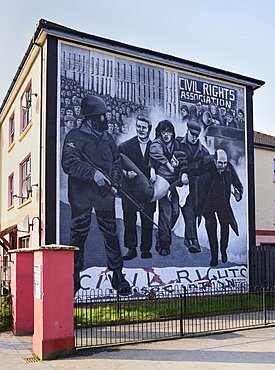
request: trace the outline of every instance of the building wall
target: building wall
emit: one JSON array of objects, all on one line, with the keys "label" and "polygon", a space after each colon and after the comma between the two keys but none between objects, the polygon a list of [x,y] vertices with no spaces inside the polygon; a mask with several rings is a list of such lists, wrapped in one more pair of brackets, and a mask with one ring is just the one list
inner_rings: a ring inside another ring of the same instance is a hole
[{"label": "building wall", "polygon": [[[243,265],[246,272],[248,240],[248,207],[247,144],[251,147],[251,143],[246,143],[246,130],[251,130],[251,124],[246,117],[241,128],[231,127],[205,122],[203,112],[210,112],[210,103],[215,103],[218,109],[217,115],[220,116],[220,108],[232,109],[236,113],[239,108],[244,111],[247,100],[247,90],[242,86],[197,74],[192,74],[172,66],[162,65],[134,56],[115,54],[114,50],[104,52],[93,47],[89,49],[81,45],[60,41],[58,49],[57,96],[57,145],[57,176],[51,180],[57,180],[57,198],[56,207],[57,229],[56,238],[58,244],[67,245],[75,242],[71,236],[71,219],[76,204],[97,207],[105,210],[105,204],[114,204],[118,239],[122,255],[126,255],[128,247],[124,244],[126,214],[124,203],[120,199],[98,194],[96,188],[89,190],[92,181],[80,173],[78,187],[68,189],[68,176],[71,185],[76,178],[67,164],[70,156],[79,156],[83,149],[78,147],[79,140],[74,137],[85,131],[86,121],[78,122],[79,115],[71,106],[77,107],[87,95],[95,95],[104,100],[107,110],[111,115],[107,137],[121,148],[136,136],[136,119],[140,113],[146,115],[152,123],[152,128],[149,134],[151,140],[155,139],[156,129],[162,120],[170,120],[178,140],[187,134],[187,120],[182,117],[181,107],[185,105],[190,116],[201,127],[200,140],[205,147],[205,155],[209,153],[213,154],[216,149],[223,149],[226,153],[232,169],[240,181],[234,181],[235,188],[244,188],[244,196],[238,200],[232,196],[231,204],[238,229],[230,230],[230,239],[228,243],[228,262],[221,258],[219,263],[211,262],[211,250],[204,219],[198,227],[198,238],[203,250],[194,257],[184,246],[185,221],[180,213],[171,233],[172,237],[166,244],[171,244],[171,252],[164,257],[156,248],[156,240],[163,236],[155,226],[150,232],[152,241],[148,241],[151,256],[146,262],[138,251],[134,261],[124,261],[126,278],[134,281],[135,286],[146,289],[148,284],[154,284],[155,275],[151,276],[145,272],[149,265],[153,275],[157,273],[160,284],[194,284],[199,286],[197,272],[202,277],[209,273],[209,265],[215,265],[220,276],[229,276],[226,268],[234,266],[238,269]],[[104,290],[110,287],[108,279],[104,280],[102,273],[110,263],[112,256],[106,258],[106,245],[92,213],[92,221],[84,248],[84,262],[82,274],[87,277],[84,287]],[[146,187],[146,180],[143,185],[133,182],[126,185],[128,190],[136,201],[144,202],[143,193]],[[156,196],[157,202],[153,217],[157,224],[163,222],[163,208],[161,202],[168,191],[163,187],[162,192]],[[180,206],[184,205],[189,190],[197,192],[193,182],[190,189],[183,186],[177,189],[180,199]],[[100,167],[99,158],[105,156],[100,149],[90,160]],[[141,240],[142,226],[138,217],[136,227],[138,241]],[[80,156],[79,168],[92,166]],[[200,187],[201,194],[210,192],[207,182]],[[94,193],[101,205],[91,203],[90,192]],[[183,271],[191,278],[178,278],[178,271]],[[74,126],[66,124],[72,114]],[[213,278],[213,283],[219,285],[224,283]],[[137,167],[140,159],[133,159]],[[172,223],[168,215],[167,226]],[[78,227],[83,222],[79,216]],[[168,203],[167,214],[171,211]],[[207,194],[201,201],[206,201]],[[78,129],[69,132],[73,127]],[[133,92],[129,86],[134,86]],[[205,127],[208,123],[212,127]]]},{"label": "building wall", "polygon": [[[135,119],[140,112],[148,115],[153,123],[151,139],[153,140],[157,123],[164,119],[171,119],[178,137],[184,136],[187,131],[187,124],[181,116],[181,103],[185,103],[196,115],[202,127],[207,124],[196,112],[197,99],[201,102],[204,110],[208,112],[211,103],[215,102],[218,108],[230,108],[236,113],[238,109],[245,110],[248,90],[245,85],[234,82],[219,80],[219,76],[214,77],[191,73],[180,68],[164,65],[132,56],[115,53],[112,49],[108,52],[60,41],[56,53],[54,43],[49,46],[49,52],[48,77],[44,66],[43,84],[45,89],[47,76],[49,83],[55,79],[53,86],[49,85],[48,98],[52,90],[54,98],[47,101],[48,117],[45,116],[46,106],[40,95],[40,60],[38,52],[32,57],[33,61],[23,68],[22,74],[12,92],[4,112],[0,117],[1,141],[1,176],[0,181],[1,205],[1,230],[14,225],[18,225],[19,230],[24,230],[23,220],[28,215],[36,227],[30,234],[30,246],[37,246],[39,203],[38,189],[34,186],[32,199],[22,202],[15,197],[12,208],[7,205],[8,177],[14,171],[15,194],[19,194],[19,164],[30,153],[32,158],[32,184],[39,183],[39,172],[42,171],[42,185],[45,181],[44,151],[42,169],[39,163],[39,132],[41,107],[44,122],[48,119],[47,130],[47,143],[56,141],[57,147],[48,146],[47,154],[51,151],[57,153],[56,167],[58,171],[52,171],[52,176],[47,176],[48,185],[47,190],[56,187],[57,197],[47,197],[47,204],[57,202],[47,209],[47,220],[49,220],[49,209],[56,209],[56,243],[69,244],[71,206],[68,201],[67,192],[67,175],[63,172],[61,164],[61,154],[66,133],[61,112],[63,95],[66,90],[76,90],[79,102],[88,94],[101,96],[107,104],[120,105],[127,103],[131,111],[125,120],[128,131],[119,130],[119,135],[113,138],[118,145],[136,135]],[[248,235],[248,213],[247,147],[252,148],[252,142],[246,143],[246,131],[251,130],[252,124],[246,116],[244,126],[236,133],[229,128],[215,127],[214,133],[202,129],[200,139],[212,155],[215,149],[222,148],[227,152],[229,161],[233,162],[245,190],[245,195],[241,202],[233,200],[234,213],[238,221],[240,233],[231,231],[228,252],[228,262],[220,259],[218,268],[213,270],[213,274],[208,276],[211,253],[204,222],[200,224],[198,232],[203,251],[196,259],[184,246],[184,221],[181,214],[173,231],[171,256],[159,256],[155,248],[155,241],[151,244],[152,261],[145,265],[138,255],[133,264],[125,263],[125,268],[133,281],[139,280],[137,286],[144,287],[154,282],[156,277],[163,280],[160,284],[182,284],[182,280],[187,284],[195,284],[198,289],[204,284],[204,276],[208,277],[211,284],[215,285],[234,284],[235,278],[246,278]],[[94,221],[87,243],[88,247],[85,259],[85,267],[92,276],[92,282],[98,288],[108,287],[109,279],[101,280],[101,271],[106,271],[107,263],[103,240]],[[32,93],[38,93],[38,97],[32,97],[32,120],[24,134],[20,136],[19,125],[20,99],[30,79],[32,83]],[[127,251],[123,244],[123,211],[120,199],[116,199],[116,212],[119,237],[123,255]],[[14,109],[16,114],[15,144],[12,148],[8,145],[9,127],[9,119]],[[232,266],[236,266],[241,275],[232,275]],[[186,189],[181,189],[182,206],[186,195]],[[42,216],[44,211],[44,188],[42,188]],[[43,148],[45,148],[45,126],[43,124]],[[145,271],[148,266],[153,268],[152,276]],[[42,229],[50,229],[49,223],[45,225],[42,218]],[[157,222],[159,209],[159,203],[154,217]],[[155,228],[152,235],[154,240],[159,230]],[[170,275],[166,275],[166,268],[173,270]],[[53,163],[48,163],[47,172],[50,167],[55,168]],[[44,51],[44,65],[48,59]],[[27,236],[25,232],[19,232],[19,236]],[[251,110],[252,106],[246,110],[245,116]],[[49,118],[51,110],[53,114],[54,119]],[[140,235],[140,220],[138,220],[139,233]],[[57,101],[54,100],[57,89]],[[57,60],[58,69],[54,65]],[[47,95],[43,92],[44,100]],[[79,194],[83,191],[80,187]]]},{"label": "building wall", "polygon": [[275,243],[275,192],[274,167],[275,151],[271,149],[255,147],[254,155],[255,163],[255,201],[256,223],[256,241],[257,245],[264,243]]},{"label": "building wall", "polygon": [[[20,77],[8,102],[0,124],[0,166],[1,170],[0,185],[0,205],[1,225],[0,230],[4,230],[10,226],[17,225],[18,229],[18,239],[30,235],[30,246],[38,246],[39,223],[37,218],[39,211],[39,186],[32,186],[32,196],[28,199],[13,198],[13,204],[9,205],[8,193],[9,193],[8,177],[13,173],[14,179],[14,195],[20,196],[20,164],[26,157],[31,156],[31,185],[39,184],[40,160],[40,145],[39,141],[40,121],[41,94],[40,85],[40,53],[36,53],[35,57],[27,62],[27,66]],[[31,101],[31,119],[24,131],[22,133],[22,97],[26,88],[31,83],[32,92]],[[15,124],[14,137],[14,141],[10,146],[10,122],[10,118],[14,113]],[[29,216],[29,220],[34,223],[33,229],[28,234],[26,224],[22,221],[26,220],[26,216]],[[44,62],[46,59],[46,48],[44,48]],[[41,169],[43,177],[44,171],[44,164]]]}]

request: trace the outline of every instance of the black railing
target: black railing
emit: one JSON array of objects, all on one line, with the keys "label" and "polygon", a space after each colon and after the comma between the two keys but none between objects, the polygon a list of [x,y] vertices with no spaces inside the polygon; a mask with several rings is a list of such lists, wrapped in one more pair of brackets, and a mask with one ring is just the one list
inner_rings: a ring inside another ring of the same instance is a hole
[{"label": "black railing", "polygon": [[4,288],[2,287],[0,291],[0,332],[3,331],[11,330],[12,328],[12,308],[11,295],[8,289],[6,284]]},{"label": "black railing", "polygon": [[9,261],[7,256],[4,257],[0,255],[0,294],[4,295],[2,294],[9,292],[11,280],[11,262]]},{"label": "black railing", "polygon": [[126,297],[117,296],[112,292],[96,292],[91,290],[83,291],[76,296],[74,313],[75,319],[75,326],[76,348],[113,345],[125,343],[181,337],[192,335],[260,326],[271,324],[275,324],[275,288],[250,288],[242,283],[237,289],[223,289],[198,292],[192,292],[184,290],[170,292],[164,291],[152,291],[148,294],[144,295],[136,290],[133,295]]},{"label": "black railing", "polygon": [[2,258],[0,254],[0,331],[12,330],[12,303],[10,291],[11,277],[11,271],[10,262],[7,257]]},{"label": "black railing", "polygon": [[251,246],[249,249],[249,276],[250,286],[275,286],[275,247],[274,243],[269,245]]}]

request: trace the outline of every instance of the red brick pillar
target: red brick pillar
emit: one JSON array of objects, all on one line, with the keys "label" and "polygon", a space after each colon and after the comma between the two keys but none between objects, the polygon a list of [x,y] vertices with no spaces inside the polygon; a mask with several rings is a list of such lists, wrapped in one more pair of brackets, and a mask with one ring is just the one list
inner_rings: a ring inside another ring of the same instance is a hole
[{"label": "red brick pillar", "polygon": [[73,281],[74,259],[74,250],[77,250],[73,247],[54,245],[49,245],[38,249],[34,251],[34,324],[33,351],[42,359],[48,359],[71,353],[75,351],[74,323],[74,300]]},{"label": "red brick pillar", "polygon": [[34,329],[34,310],[33,287],[33,260],[34,258],[33,251],[29,249],[19,249],[15,250],[11,250],[11,287],[12,301],[13,323],[13,330],[15,335],[21,335],[32,334]]}]

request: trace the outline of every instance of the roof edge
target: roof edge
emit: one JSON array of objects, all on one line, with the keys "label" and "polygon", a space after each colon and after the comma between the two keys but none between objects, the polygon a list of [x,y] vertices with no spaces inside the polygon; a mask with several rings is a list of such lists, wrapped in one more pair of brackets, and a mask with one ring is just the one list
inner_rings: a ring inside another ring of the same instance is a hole
[{"label": "roof edge", "polygon": [[153,56],[167,63],[179,63],[197,73],[206,74],[206,72],[216,77],[225,79],[226,76],[228,80],[240,80],[243,84],[251,86],[253,90],[259,88],[265,84],[265,81],[238,74],[232,72],[191,61],[178,57],[147,49],[113,40],[79,31],[73,29],[47,20],[42,18],[39,21],[37,28],[23,57],[8,90],[0,107],[0,116],[18,79],[22,70],[41,31],[54,31],[64,33],[75,36],[83,40],[92,40],[102,46],[110,47],[110,46],[114,47],[121,52],[129,50],[145,57]]},{"label": "roof edge", "polygon": [[275,150],[275,136],[257,131],[254,131],[254,140],[253,138],[254,146],[261,148],[263,148]]},{"label": "roof edge", "polygon": [[96,42],[106,44],[106,46],[114,46],[118,47],[122,49],[135,51],[135,52],[144,56],[148,54],[158,57],[169,62],[173,61],[177,61],[182,63],[189,67],[213,72],[217,75],[221,75],[225,76],[232,77],[243,80],[248,80],[246,81],[253,85],[255,90],[265,84],[265,81],[246,76],[229,71],[214,67],[204,64],[192,61],[175,56],[144,48],[128,44],[118,41],[98,36],[75,30],[71,28],[49,21],[44,19],[40,19],[39,25],[43,28],[47,30],[54,30],[58,32],[63,32],[80,37],[83,39],[88,39],[96,41]]}]

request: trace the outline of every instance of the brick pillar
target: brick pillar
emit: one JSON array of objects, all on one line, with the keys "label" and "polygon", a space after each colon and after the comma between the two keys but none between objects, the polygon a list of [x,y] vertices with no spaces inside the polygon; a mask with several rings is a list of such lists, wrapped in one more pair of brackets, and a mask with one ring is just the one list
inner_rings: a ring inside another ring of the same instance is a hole
[{"label": "brick pillar", "polygon": [[42,359],[46,359],[53,358],[70,353],[75,352],[74,321],[74,302],[73,281],[74,259],[74,250],[77,249],[73,247],[54,245],[49,245],[38,249],[34,251],[34,324],[33,351]]},{"label": "brick pillar", "polygon": [[33,287],[33,260],[34,258],[33,251],[29,249],[19,249],[15,250],[11,250],[11,287],[12,301],[13,323],[13,330],[15,335],[23,335],[32,334],[34,329],[34,310]]}]

